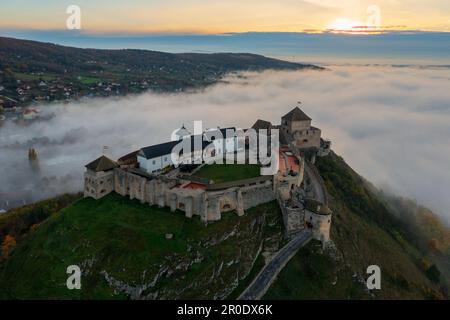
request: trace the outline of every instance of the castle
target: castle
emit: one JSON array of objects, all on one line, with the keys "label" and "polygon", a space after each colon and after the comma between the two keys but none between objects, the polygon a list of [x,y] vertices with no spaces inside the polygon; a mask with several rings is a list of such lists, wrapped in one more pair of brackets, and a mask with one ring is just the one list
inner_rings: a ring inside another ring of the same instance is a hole
[{"label": "castle", "polygon": [[245,150],[247,141],[238,141],[237,137],[223,134],[233,132],[234,128],[206,130],[201,137],[192,135],[184,126],[177,131],[177,140],[140,149],[115,161],[103,156],[86,165],[84,196],[99,199],[112,192],[135,199],[152,206],[167,207],[173,212],[180,210],[188,219],[198,215],[203,222],[208,223],[220,220],[223,214],[234,212],[239,216],[244,215],[247,209],[276,200],[280,204],[287,236],[292,236],[306,228],[311,229],[315,238],[325,244],[329,239],[332,212],[327,205],[326,191],[323,182],[314,166],[315,157],[329,154],[331,143],[321,138],[321,130],[311,126],[311,119],[297,107],[281,118],[281,125],[272,125],[269,121],[259,120],[252,127],[255,131],[265,133],[269,138],[274,129],[279,130],[280,147],[276,156],[280,167],[274,175],[263,175],[262,165],[260,176],[247,179],[221,183],[199,178],[195,174],[203,165],[190,170],[193,166],[175,165],[171,156],[173,148],[182,141],[195,145],[198,138],[214,136],[218,139],[201,140],[200,147],[188,154],[182,154],[183,158],[193,159],[206,155],[214,157],[234,155],[238,151]]}]

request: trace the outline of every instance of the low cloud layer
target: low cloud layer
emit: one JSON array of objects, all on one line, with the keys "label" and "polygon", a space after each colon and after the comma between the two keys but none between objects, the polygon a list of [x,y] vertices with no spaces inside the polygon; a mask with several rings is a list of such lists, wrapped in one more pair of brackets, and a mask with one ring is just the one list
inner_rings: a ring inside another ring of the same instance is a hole
[{"label": "low cloud layer", "polygon": [[[26,127],[8,123],[0,127],[0,208],[5,205],[5,200],[17,198],[29,202],[63,192],[82,190],[83,165],[102,154],[103,145],[109,147],[109,155],[116,158],[141,147],[170,140],[171,131],[184,123],[190,127],[193,120],[203,120],[206,126],[251,126],[258,117],[279,124],[279,118],[293,107],[297,101],[302,101],[304,111],[313,118],[313,124],[323,130],[323,135],[333,141],[333,149],[344,158],[353,168],[378,186],[415,199],[450,220],[450,173],[449,168],[450,158],[450,69],[335,66],[329,71],[272,72],[240,74],[228,77],[226,82],[196,93],[160,95],[150,93],[126,98],[89,100],[77,103],[41,107],[45,114],[54,114],[52,120],[35,122]],[[39,170],[33,169],[28,160],[28,150],[32,146],[39,153]]]}]

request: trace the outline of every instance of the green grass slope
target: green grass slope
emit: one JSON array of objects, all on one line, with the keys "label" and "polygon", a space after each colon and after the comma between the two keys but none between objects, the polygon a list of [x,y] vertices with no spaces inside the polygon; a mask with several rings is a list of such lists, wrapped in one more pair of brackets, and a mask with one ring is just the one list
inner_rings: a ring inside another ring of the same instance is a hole
[{"label": "green grass slope", "polygon": [[[16,298],[53,299],[113,299],[146,298],[150,299],[205,298],[225,298],[250,271],[265,237],[281,233],[279,213],[275,202],[249,210],[247,216],[239,218],[233,213],[225,215],[222,221],[206,226],[198,219],[187,219],[181,212],[171,213],[167,210],[148,206],[113,193],[100,200],[83,199],[52,216],[35,231],[31,231],[24,240],[13,252],[7,261],[0,266],[0,299]],[[82,271],[82,289],[70,291],[66,287],[66,268],[70,265],[79,265]],[[166,234],[173,234],[173,240],[166,239]]]},{"label": "green grass slope", "polygon": [[225,165],[221,164],[214,164],[212,165],[207,165],[203,166],[200,170],[195,173],[195,176],[207,179],[212,180],[216,183],[222,183],[248,179],[258,177],[260,176],[260,165],[247,165],[229,164]]},{"label": "green grass slope", "polygon": [[[323,177],[331,197],[331,207],[334,213],[331,233],[331,237],[337,248],[337,259],[332,259],[322,253],[320,248],[312,244],[300,251],[281,273],[278,279],[267,293],[265,298],[275,298],[346,299],[365,298],[394,299],[414,299],[443,298],[440,285],[432,282],[427,276],[427,272],[422,268],[421,263],[424,253],[416,246],[407,230],[407,219],[399,219],[373,191],[371,187],[339,157],[332,153],[330,156],[318,159],[317,166]],[[367,267],[371,265],[379,265],[382,272],[382,289],[374,291],[370,294],[364,291]]]}]

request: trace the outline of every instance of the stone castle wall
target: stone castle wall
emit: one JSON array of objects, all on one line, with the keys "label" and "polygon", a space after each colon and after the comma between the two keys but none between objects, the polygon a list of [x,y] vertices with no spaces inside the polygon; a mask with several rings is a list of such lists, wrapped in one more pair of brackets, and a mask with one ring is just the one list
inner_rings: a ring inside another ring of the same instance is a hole
[{"label": "stone castle wall", "polygon": [[293,137],[294,143],[296,147],[301,148],[319,148],[321,143],[321,130],[317,129],[308,129],[310,130],[306,130],[294,132]]},{"label": "stone castle wall", "polygon": [[326,216],[314,213],[304,209],[298,201],[292,201],[292,191],[300,185],[302,176],[276,176],[272,179],[255,184],[215,191],[209,191],[201,189],[190,189],[181,187],[182,181],[178,179],[171,179],[160,176],[152,179],[118,168],[105,172],[93,172],[88,170],[85,174],[85,197],[91,197],[95,199],[99,199],[114,191],[123,196],[127,196],[131,199],[136,199],[151,206],[168,207],[173,212],[182,211],[188,219],[198,215],[205,222],[220,221],[223,213],[234,211],[240,216],[245,215],[245,210],[277,199],[282,213],[287,236],[289,237],[308,227],[312,229],[314,238],[324,243],[328,242],[331,222],[331,216]]},{"label": "stone castle wall", "polygon": [[88,170],[85,174],[85,197],[92,197],[95,199],[99,199],[114,191],[123,196],[128,196],[132,199],[136,199],[144,203],[161,207],[169,207],[173,212],[179,210],[185,213],[186,217],[190,218],[197,215],[205,222],[220,220],[222,213],[236,211],[238,215],[243,215],[245,210],[276,199],[273,179],[268,180],[263,183],[241,187],[234,187],[218,191],[208,191],[201,189],[193,189],[181,188],[182,181],[177,179],[171,179],[163,177],[158,177],[153,179],[126,171],[116,167],[112,171],[95,173]]},{"label": "stone castle wall", "polygon": [[84,197],[91,197],[97,200],[110,193],[114,190],[114,174],[112,171],[104,172],[94,172],[89,170],[84,173]]}]

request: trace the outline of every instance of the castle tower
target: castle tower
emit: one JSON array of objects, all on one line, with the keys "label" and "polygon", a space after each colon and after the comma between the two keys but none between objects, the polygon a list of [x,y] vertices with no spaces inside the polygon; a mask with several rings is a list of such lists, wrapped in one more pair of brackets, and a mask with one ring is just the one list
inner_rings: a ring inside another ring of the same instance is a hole
[{"label": "castle tower", "polygon": [[110,159],[105,156],[101,156],[101,157],[86,165],[86,171],[84,175],[85,186],[84,189],[84,197],[91,197],[95,199],[99,199],[105,196],[110,193],[114,190],[114,169],[118,167],[118,164],[114,161]]},{"label": "castle tower", "polygon": [[281,128],[282,135],[284,140],[289,143],[294,147],[300,149],[311,149],[309,148],[319,149],[321,145],[321,129],[316,128],[311,125],[312,119],[303,112],[300,108],[297,107],[282,117]]},{"label": "castle tower", "polygon": [[332,212],[328,206],[318,201],[311,199],[305,199],[305,225],[312,230],[314,239],[321,241],[323,245],[330,241],[330,235]]}]

